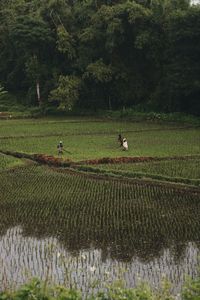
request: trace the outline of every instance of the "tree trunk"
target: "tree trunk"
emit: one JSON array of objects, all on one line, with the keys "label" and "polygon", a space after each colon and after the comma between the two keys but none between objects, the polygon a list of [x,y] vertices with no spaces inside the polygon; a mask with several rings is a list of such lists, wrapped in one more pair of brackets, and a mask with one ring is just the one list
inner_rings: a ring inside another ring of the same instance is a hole
[{"label": "tree trunk", "polygon": [[108,98],[109,104],[109,110],[112,110],[111,98],[110,94]]},{"label": "tree trunk", "polygon": [[40,85],[38,80],[36,83],[36,85],[37,97],[39,106],[41,106],[41,102],[40,93]]}]

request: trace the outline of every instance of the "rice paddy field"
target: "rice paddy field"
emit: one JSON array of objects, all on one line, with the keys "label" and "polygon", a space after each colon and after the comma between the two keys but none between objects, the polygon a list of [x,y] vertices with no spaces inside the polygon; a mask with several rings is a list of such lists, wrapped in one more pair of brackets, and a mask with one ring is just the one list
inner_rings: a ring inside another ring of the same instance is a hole
[{"label": "rice paddy field", "polygon": [[80,119],[75,120],[71,119],[67,121],[51,120],[34,120],[0,120],[0,150],[10,150],[29,153],[43,153],[57,156],[57,145],[60,140],[63,140],[66,151],[63,156],[76,161],[81,160],[94,158],[124,156],[117,142],[118,134],[121,133],[128,139],[129,145],[129,152],[125,155],[132,156],[160,156],[183,155],[194,155],[200,153],[200,128],[192,127],[172,125],[147,123],[137,123]]},{"label": "rice paddy field", "polygon": [[200,158],[198,159],[190,159],[187,161],[182,160],[172,161],[167,161],[150,163],[138,164],[126,165],[126,168],[124,168],[124,165],[113,165],[118,169],[122,170],[124,169],[126,170],[130,168],[130,170],[141,172],[146,172],[158,174],[166,174],[169,176],[173,177],[196,178],[200,178]]},{"label": "rice paddy field", "polygon": [[[200,265],[200,189],[198,184],[194,185],[193,180],[197,183],[200,178],[200,128],[183,125],[171,124],[121,122],[90,119],[48,119],[33,120],[0,120],[0,289],[14,289],[32,277],[36,276],[53,283],[58,283],[81,290],[84,295],[106,289],[107,285],[119,280],[123,280],[125,287],[133,287],[140,281],[148,282],[157,289],[165,276],[173,285],[172,293],[178,293],[187,275],[194,277],[198,276]],[[53,155],[57,156],[57,144],[62,139],[66,151],[61,158],[70,160],[74,163],[68,168],[53,167],[3,154],[5,151]],[[86,166],[83,161],[106,157],[123,157],[150,157],[156,160],[142,162],[93,164],[87,171],[79,171],[79,166]],[[124,153],[118,144],[117,139],[119,132],[127,137],[130,149]],[[171,178],[171,182],[150,178],[146,179],[145,174],[159,175]],[[140,173],[144,175],[141,179],[127,178],[125,173]],[[188,179],[189,185],[177,180],[173,182],[173,178]],[[116,175],[119,171],[120,177],[110,176],[113,171]],[[97,173],[101,169],[106,173]]]},{"label": "rice paddy field", "polygon": [[99,168],[100,170],[111,171],[117,172],[118,171],[122,174],[126,172],[151,175],[152,174],[158,175],[162,175],[174,178],[181,178],[200,179],[200,157],[191,157],[186,159],[180,159],[168,160],[168,159],[161,161],[155,161],[139,163],[129,163],[125,164],[121,163],[113,164],[103,164],[93,165],[94,168]]}]

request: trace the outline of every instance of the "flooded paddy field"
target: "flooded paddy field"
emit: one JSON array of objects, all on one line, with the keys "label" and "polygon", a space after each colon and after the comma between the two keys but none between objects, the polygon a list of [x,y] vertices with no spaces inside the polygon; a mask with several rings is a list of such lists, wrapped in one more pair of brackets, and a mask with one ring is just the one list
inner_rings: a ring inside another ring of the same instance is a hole
[{"label": "flooded paddy field", "polygon": [[75,172],[61,171],[35,165],[9,170],[0,171],[0,280],[2,288],[9,287],[13,289],[25,282],[29,277],[36,276],[53,282],[80,289],[85,294],[98,290],[119,279],[124,280],[126,287],[134,287],[140,280],[148,282],[157,288],[165,275],[174,285],[177,293],[184,281],[185,275],[196,276],[200,265],[199,261],[200,249],[200,192],[198,188],[182,186],[158,184],[154,182],[136,181],[130,181],[107,178],[98,179]]}]

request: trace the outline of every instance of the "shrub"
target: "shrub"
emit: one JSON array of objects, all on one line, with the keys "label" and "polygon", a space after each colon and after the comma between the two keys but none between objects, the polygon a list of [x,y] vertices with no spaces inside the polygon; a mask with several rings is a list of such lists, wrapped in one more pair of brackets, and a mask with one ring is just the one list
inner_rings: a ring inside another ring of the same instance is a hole
[{"label": "shrub", "polygon": [[[164,281],[160,290],[158,291],[153,291],[147,284],[141,283],[137,288],[133,288],[129,289],[124,288],[122,284],[118,282],[112,286],[110,286],[106,292],[99,292],[98,294],[89,296],[84,299],[93,300],[123,300],[121,299],[130,300],[173,300],[177,299],[188,300],[200,300],[200,277],[193,280],[189,279],[186,283],[181,294],[176,295],[172,295],[170,291],[171,286],[168,281]],[[82,298],[81,294],[77,290],[71,289],[67,289],[61,286],[48,286],[46,281],[43,282],[36,278],[33,278],[31,282],[25,285],[20,288],[15,292],[10,292],[8,291],[0,293],[0,300],[81,300]]]}]

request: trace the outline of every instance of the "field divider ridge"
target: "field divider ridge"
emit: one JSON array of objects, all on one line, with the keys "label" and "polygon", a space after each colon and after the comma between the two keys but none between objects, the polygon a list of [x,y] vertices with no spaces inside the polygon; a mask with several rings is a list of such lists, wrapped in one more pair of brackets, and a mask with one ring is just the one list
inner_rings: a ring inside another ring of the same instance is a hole
[{"label": "field divider ridge", "polygon": [[182,182],[176,182],[164,180],[159,179],[155,179],[150,177],[147,177],[145,173],[144,175],[143,173],[144,177],[135,176],[135,177],[128,176],[124,176],[124,174],[120,174],[120,172],[116,173],[112,172],[108,172],[104,170],[91,167],[86,167],[74,164],[69,167],[70,168],[62,169],[55,169],[56,172],[66,172],[89,177],[94,179],[103,180],[107,179],[108,180],[116,180],[121,182],[122,181],[126,183],[136,183],[144,186],[149,185],[151,185],[159,187],[164,186],[173,188],[183,192],[192,192],[200,195],[200,190],[198,185],[199,183],[200,186],[200,179],[198,183],[198,184],[192,184],[191,182],[186,184]]},{"label": "field divider ridge", "polygon": [[[87,164],[88,160],[79,162],[75,162],[69,159],[65,159],[43,154],[30,154],[19,152],[0,150],[0,153],[12,156],[23,159],[28,159],[36,162],[42,164],[57,168],[64,168],[69,169],[80,172],[84,172],[86,174],[95,174],[96,176],[113,177],[120,179],[128,180],[135,179],[146,182],[150,180],[162,184],[176,184],[189,186],[198,188],[199,193],[200,179],[193,179],[177,177],[171,177],[158,174],[151,174],[140,172],[135,172],[108,170],[87,166],[89,165],[96,164],[98,165],[97,160],[90,160],[93,162]],[[189,159],[197,157],[199,158],[200,156],[185,156],[179,157],[175,156],[173,157],[126,157],[110,158],[106,158],[98,159],[99,164],[107,164],[112,162],[113,164],[117,162],[120,163],[133,163],[153,161],[158,161],[180,159]]]},{"label": "field divider ridge", "polygon": [[42,154],[29,154],[21,152],[17,152],[0,150],[0,153],[7,155],[13,156],[19,158],[32,160],[38,163],[42,164],[46,164],[50,166],[59,167],[68,167],[73,163],[71,160],[67,159],[58,158],[53,156]]},{"label": "field divider ridge", "polygon": [[195,155],[175,156],[167,156],[163,157],[151,156],[143,156],[127,157],[129,156],[121,157],[114,157],[116,158],[107,157],[96,159],[83,160],[76,162],[76,164],[83,165],[90,165],[107,164],[134,163],[141,163],[155,161],[161,161],[180,160],[184,160],[195,159],[200,158],[200,155],[196,154]]},{"label": "field divider ridge", "polygon": [[150,179],[164,182],[172,183],[185,184],[200,187],[200,179],[193,179],[178,177],[171,177],[158,174],[153,174],[141,172],[135,172],[119,171],[103,169],[96,168],[88,166],[76,165],[76,164],[71,167],[81,171],[88,172],[92,172],[92,173],[104,175],[114,177],[120,177],[132,179],[137,179],[146,180]]}]

